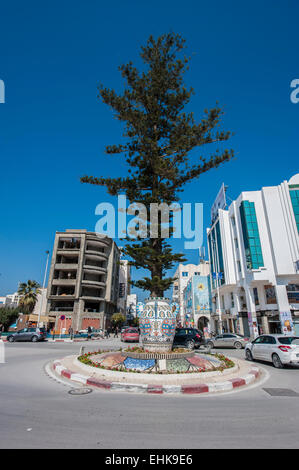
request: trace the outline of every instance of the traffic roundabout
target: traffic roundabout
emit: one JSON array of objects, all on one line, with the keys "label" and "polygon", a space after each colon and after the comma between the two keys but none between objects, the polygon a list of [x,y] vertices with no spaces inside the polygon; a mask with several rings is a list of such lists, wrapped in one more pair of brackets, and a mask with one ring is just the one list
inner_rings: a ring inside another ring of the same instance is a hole
[{"label": "traffic roundabout", "polygon": [[62,359],[54,361],[51,365],[52,370],[56,376],[60,376],[78,385],[94,387],[101,390],[112,391],[158,394],[213,394],[219,392],[228,392],[240,387],[245,387],[259,379],[261,371],[258,367],[254,367],[246,361],[239,359],[231,359],[220,354],[211,354],[188,351],[170,354],[142,353],[119,350],[121,351],[98,351],[77,356],[68,356]]}]

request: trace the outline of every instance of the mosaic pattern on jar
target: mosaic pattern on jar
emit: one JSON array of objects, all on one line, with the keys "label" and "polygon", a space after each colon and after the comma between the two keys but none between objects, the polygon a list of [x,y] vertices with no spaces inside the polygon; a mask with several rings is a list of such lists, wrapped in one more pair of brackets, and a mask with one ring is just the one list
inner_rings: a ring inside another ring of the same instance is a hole
[{"label": "mosaic pattern on jar", "polygon": [[140,328],[142,343],[146,346],[152,344],[169,344],[169,348],[171,347],[175,333],[176,321],[176,306],[171,307],[166,299],[162,298],[150,298],[147,302],[140,318]]}]

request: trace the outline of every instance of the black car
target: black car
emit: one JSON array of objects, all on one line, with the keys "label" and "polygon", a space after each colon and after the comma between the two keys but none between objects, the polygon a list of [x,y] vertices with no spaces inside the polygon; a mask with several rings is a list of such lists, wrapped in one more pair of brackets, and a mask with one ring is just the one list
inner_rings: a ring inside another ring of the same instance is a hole
[{"label": "black car", "polygon": [[11,342],[20,341],[29,341],[34,342],[41,341],[45,340],[47,336],[46,329],[44,328],[33,328],[29,327],[31,328],[25,328],[13,333],[10,333],[7,337],[7,341]]},{"label": "black car", "polygon": [[202,332],[196,329],[190,328],[177,328],[175,334],[173,344],[173,346],[177,346],[186,347],[189,349],[199,348],[200,346],[205,344],[205,340],[204,336]]}]

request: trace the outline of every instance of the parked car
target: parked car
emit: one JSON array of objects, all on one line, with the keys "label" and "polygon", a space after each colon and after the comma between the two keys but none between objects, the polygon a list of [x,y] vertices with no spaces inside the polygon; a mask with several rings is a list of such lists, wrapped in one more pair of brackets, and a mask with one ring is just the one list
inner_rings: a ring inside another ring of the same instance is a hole
[{"label": "parked car", "polygon": [[207,344],[209,347],[214,348],[220,347],[223,348],[228,347],[232,348],[239,349],[245,348],[246,344],[251,340],[247,337],[244,337],[244,336],[232,333],[223,333],[223,334],[215,336],[214,338],[208,339]]},{"label": "parked car", "polygon": [[104,337],[104,333],[103,329],[99,328],[100,329],[93,329],[92,332],[92,336],[95,338],[102,338]]},{"label": "parked car", "polygon": [[7,335],[7,340],[10,342],[21,341],[25,342],[26,341],[36,342],[45,340],[47,336],[46,329],[44,328],[33,328],[29,327],[31,328],[25,328],[11,334]]},{"label": "parked car", "polygon": [[274,363],[273,364],[275,368],[281,368],[286,364],[299,365],[299,337],[291,336],[284,336],[280,334],[271,334],[267,335],[263,335],[259,336],[254,340],[250,342],[246,345],[245,352],[246,358],[249,360],[255,360],[255,359]]},{"label": "parked car", "polygon": [[138,329],[134,328],[128,328],[121,332],[121,341],[126,342],[139,342],[139,334]]},{"label": "parked car", "polygon": [[[82,329],[77,332],[81,335],[84,334],[84,335],[88,333],[88,329],[86,328],[84,329]],[[93,331],[94,331],[92,326],[91,328],[93,333]]]},{"label": "parked car", "polygon": [[198,348],[206,343],[204,336],[202,332],[196,329],[190,328],[177,328],[175,334],[173,344],[173,346],[179,346],[186,347],[191,350],[195,349],[193,348]]}]

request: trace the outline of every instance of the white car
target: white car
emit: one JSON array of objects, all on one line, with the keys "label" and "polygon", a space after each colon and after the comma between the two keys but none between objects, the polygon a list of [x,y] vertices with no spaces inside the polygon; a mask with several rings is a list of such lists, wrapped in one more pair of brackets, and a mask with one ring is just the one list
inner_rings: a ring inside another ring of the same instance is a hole
[{"label": "white car", "polygon": [[281,368],[286,364],[299,365],[299,337],[289,336],[285,336],[281,334],[270,334],[258,336],[255,340],[248,343],[245,348],[246,360],[259,360],[272,362],[275,368]]}]

